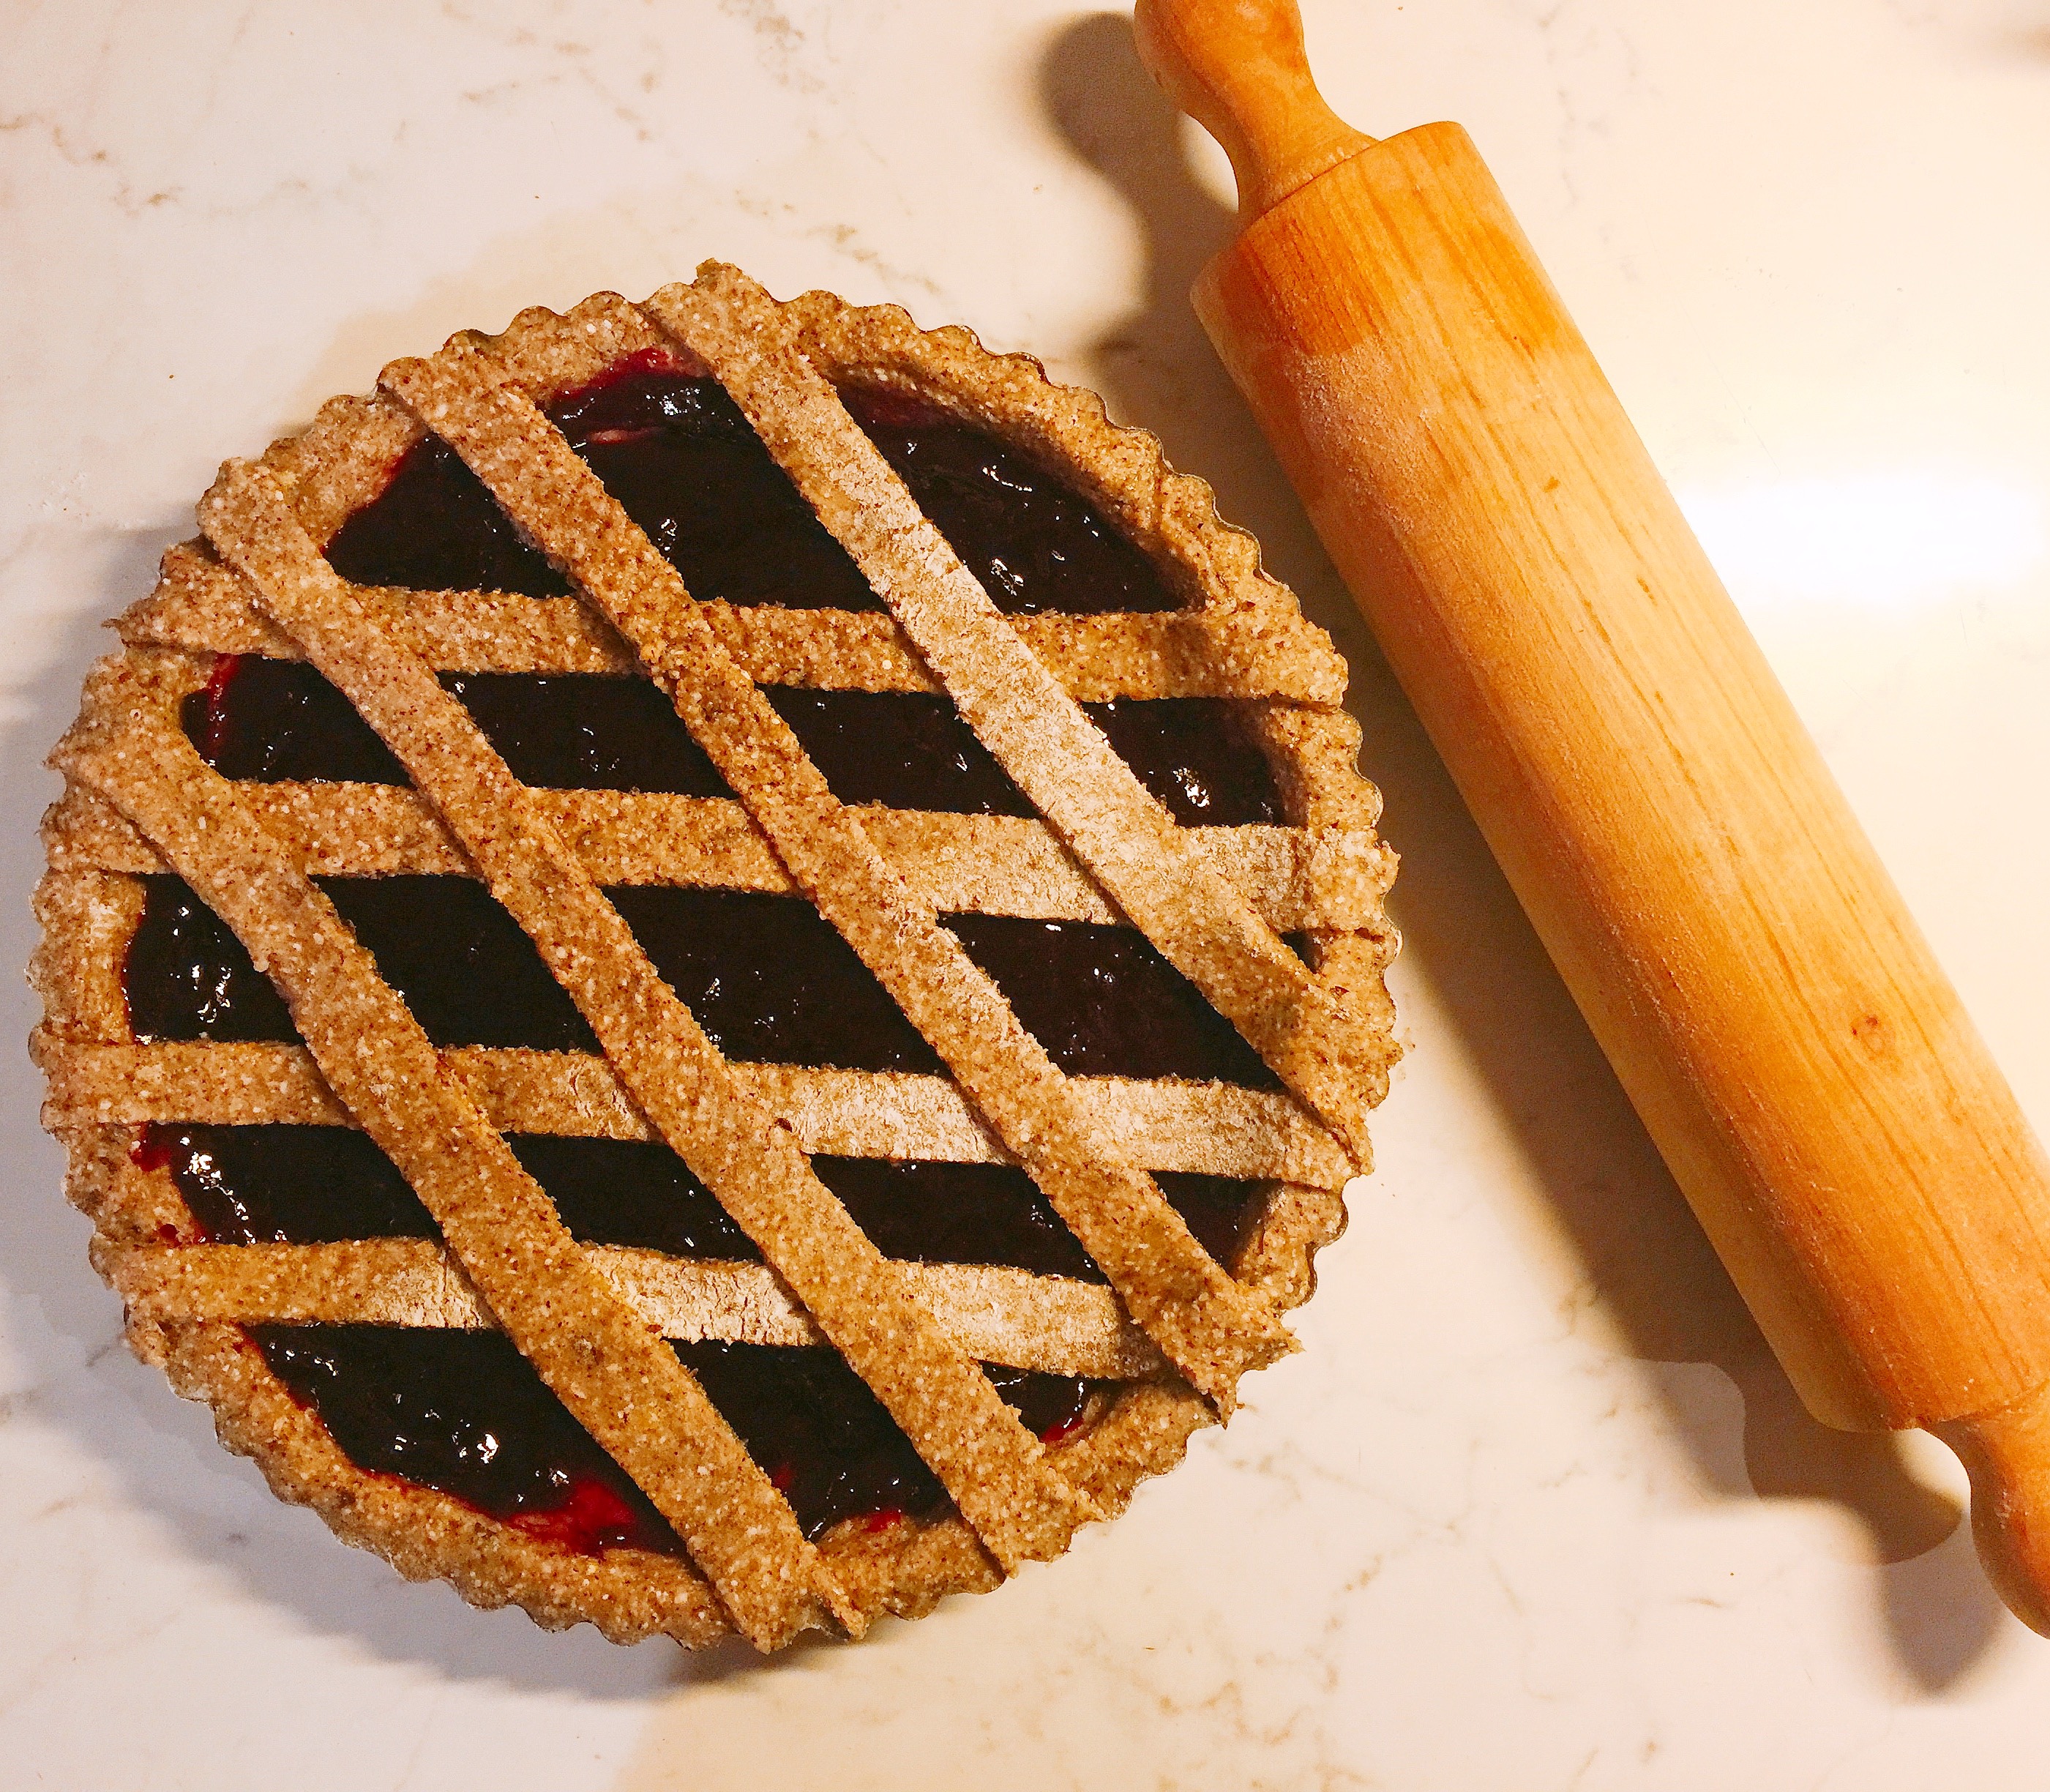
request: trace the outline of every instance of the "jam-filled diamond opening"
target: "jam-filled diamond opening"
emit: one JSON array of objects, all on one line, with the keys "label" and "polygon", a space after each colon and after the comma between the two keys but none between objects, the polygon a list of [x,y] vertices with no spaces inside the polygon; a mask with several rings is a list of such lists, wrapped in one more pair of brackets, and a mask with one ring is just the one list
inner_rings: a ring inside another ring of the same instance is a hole
[{"label": "jam-filled diamond opening", "polygon": [[249,1325],[247,1334],[294,1398],[318,1416],[339,1448],[359,1469],[435,1489],[514,1526],[587,1554],[622,1544],[680,1556],[684,1546],[650,1501],[574,1419],[509,1340],[497,1333],[325,1324]]}]

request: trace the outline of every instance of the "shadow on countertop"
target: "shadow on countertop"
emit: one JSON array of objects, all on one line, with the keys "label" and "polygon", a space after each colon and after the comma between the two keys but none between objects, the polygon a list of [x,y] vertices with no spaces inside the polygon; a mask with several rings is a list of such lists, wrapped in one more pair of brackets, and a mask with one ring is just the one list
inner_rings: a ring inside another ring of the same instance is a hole
[{"label": "shadow on countertop", "polygon": [[1405,936],[1405,974],[1428,983],[1452,1015],[1579,1255],[1596,1294],[1645,1363],[1710,1363],[1740,1389],[1745,1413],[1740,1452],[1717,1414],[1691,1407],[1673,1383],[1651,1375],[1705,1485],[1723,1497],[1831,1501],[1858,1518],[1880,1562],[1916,1564],[1883,1578],[1893,1649],[1918,1684],[1933,1693],[1952,1684],[1989,1648],[2005,1617],[1969,1549],[1936,1549],[1958,1526],[1957,1504],[1912,1478],[1895,1435],[1836,1432],[1809,1417],[1674,1184],[1479,834],[1444,767],[1370,638],[1282,472],[1193,314],[1188,290],[1201,269],[1235,234],[1235,214],[1195,177],[1180,119],[1139,64],[1128,14],[1102,13],[1073,21],[1046,45],[1039,70],[1043,106],[1075,153],[1120,193],[1145,235],[1143,302],[1093,343],[1089,372],[1117,420],[1151,429],[1175,465],[1202,473],[1218,490],[1220,513],[1258,536],[1269,565],[1290,579],[1308,615],[1330,631],[1354,668],[1350,705],[1366,731],[1362,762],[1382,790],[1402,869],[1389,907]]}]

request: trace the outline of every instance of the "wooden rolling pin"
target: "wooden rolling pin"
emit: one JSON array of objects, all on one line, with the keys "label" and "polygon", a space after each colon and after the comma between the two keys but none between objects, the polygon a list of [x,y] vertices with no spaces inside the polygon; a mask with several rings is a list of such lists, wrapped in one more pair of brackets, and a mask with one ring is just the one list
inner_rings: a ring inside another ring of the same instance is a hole
[{"label": "wooden rolling pin", "polygon": [[1810,1411],[1842,1429],[1930,1427],[1965,1460],[1981,1559],[2016,1614],[2050,1634],[2050,1166],[2010,1091],[1462,128],[1436,123],[1375,142],[1334,116],[1311,82],[1294,0],[1139,0],[1138,42],[1155,78],[1227,149],[1240,186],[1241,234],[1202,274],[1194,303],[1541,939],[1674,1174]]}]

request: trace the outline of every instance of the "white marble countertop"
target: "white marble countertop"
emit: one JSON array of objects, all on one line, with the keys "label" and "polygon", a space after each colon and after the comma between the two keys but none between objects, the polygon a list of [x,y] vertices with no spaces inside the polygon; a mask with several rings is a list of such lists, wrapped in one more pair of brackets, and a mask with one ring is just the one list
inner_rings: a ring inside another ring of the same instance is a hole
[{"label": "white marble countertop", "polygon": [[[776,1662],[545,1634],[345,1549],[214,1445],[205,1416],[128,1358],[37,1120],[20,986],[0,1033],[9,1175],[0,1234],[0,1780],[12,1786],[173,1788],[986,1787],[2032,1787],[2042,1784],[2050,1653],[1993,1603],[1958,1521],[1962,1475],[1929,1441],[1836,1436],[1800,1411],[1627,1110],[1185,307],[1187,281],[1227,228],[1214,154],[1194,165],[1114,15],[922,0],[321,6],[18,2],[0,12],[0,668],[4,962],[26,960],[44,753],[70,716],[99,622],[139,593],[222,455],[252,451],[396,354],[604,287],[639,295],[716,254],[787,292],[817,283],[1035,350],[1204,474],[1345,649],[1402,874],[1397,994],[1411,1052],[1379,1120],[1379,1164],[1300,1325],[1308,1352],[1259,1378],[1241,1418],[1062,1563],[852,1648],[805,1647]],[[2050,16],[2041,0],[1309,0],[1311,48],[1334,104],[1370,132],[1452,116],[1470,127],[2040,1126],[2050,1127]]]}]

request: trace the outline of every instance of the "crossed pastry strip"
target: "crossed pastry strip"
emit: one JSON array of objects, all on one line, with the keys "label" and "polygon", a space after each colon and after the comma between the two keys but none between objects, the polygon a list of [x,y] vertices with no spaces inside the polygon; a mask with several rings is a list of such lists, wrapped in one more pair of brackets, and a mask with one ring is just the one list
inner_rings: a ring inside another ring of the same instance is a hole
[{"label": "crossed pastry strip", "polygon": [[[386,737],[419,788],[390,795],[418,822],[438,816],[586,1012],[631,1103],[739,1218],[823,1331],[883,1398],[1002,1564],[1058,1551],[1089,1510],[990,1390],[959,1333],[937,1324],[902,1267],[886,1265],[809,1171],[794,1134],[766,1118],[648,962],[556,825],[563,797],[517,784],[374,595],[343,584],[264,474],[231,467],[202,512],[209,533],[269,615]],[[937,892],[912,890],[853,813],[840,806],[680,581],[536,410],[475,351],[456,345],[430,362],[396,365],[385,384],[469,460],[509,511],[637,652],[775,847],[766,866],[818,902],[947,1062],[1000,1148],[1029,1168],[1167,1356],[1226,1410],[1238,1374],[1287,1345],[1265,1303],[1212,1264],[1175,1215],[936,919]],[[910,627],[970,720],[1113,896],[1228,1013],[1237,1009],[1269,1060],[1358,1150],[1357,1097],[1348,1107],[1345,1042],[1360,1029],[1200,850],[1192,853],[1116,759],[1074,731],[1086,725],[1051,679],[977,685],[977,661],[1020,642],[930,529],[826,388],[793,353],[755,353],[777,331],[756,291],[728,275],[659,296],[649,307],[732,386],[766,442]],[[492,1172],[503,1228],[454,1195],[446,1214],[421,1187],[477,1292],[564,1400],[672,1519],[746,1630],[767,1642],[846,1603],[787,1518],[744,1525],[754,1554],[709,1535],[703,1510],[604,1419],[606,1396],[519,1316],[522,1290],[495,1276],[501,1230],[544,1233],[545,1196],[499,1173]],[[244,829],[264,833],[255,803],[207,771],[181,739],[73,744],[73,775],[103,791],[256,948],[266,919],[215,876],[216,843]],[[690,1379],[649,1327],[663,1323],[627,1266],[601,1264],[560,1234],[534,1260],[577,1291],[593,1336],[610,1339],[696,1446],[722,1423],[680,1390]],[[271,962],[329,1083],[419,1186],[446,1166],[411,1161],[372,1122],[382,1085],[354,1083],[324,1024],[373,998],[353,985],[294,984],[288,951]],[[462,1133],[462,1160],[491,1129],[468,1080],[419,1037],[404,1042],[410,1072],[454,1103],[432,1122]],[[863,483],[855,503],[818,467],[804,424],[822,409]],[[261,849],[299,903],[325,907],[285,826]],[[197,833],[137,761],[179,765],[209,824]],[[723,1501],[760,1501],[729,1432],[711,1453]],[[208,1269],[187,1251],[183,1267],[133,1275],[137,1290],[209,1285]],[[1291,1053],[1291,1017],[1305,1005],[1338,1059]],[[447,1272],[410,1246],[384,1267],[417,1279]],[[249,1248],[219,1247],[224,1277],[263,1275]],[[1034,786],[1049,760],[1070,771],[1084,773],[1060,790]],[[1113,912],[1070,867],[1066,888]],[[762,852],[736,827],[734,851]]]},{"label": "crossed pastry strip", "polygon": [[[350,1124],[302,1048],[256,1043],[106,1044],[45,1033],[37,1054],[49,1080],[49,1112],[61,1124],[133,1125],[171,1119],[232,1126]],[[1350,1165],[1329,1135],[1281,1095],[1226,1085],[1154,1083],[1110,1077],[1071,1079],[1100,1126],[1114,1127],[1128,1155],[1154,1169],[1334,1189],[1347,1181]],[[958,1090],[945,1078],[770,1064],[732,1064],[731,1074],[813,1154],[980,1163],[1011,1161]],[[517,1049],[455,1047],[441,1053],[501,1129],[633,1141],[655,1137],[606,1060]],[[109,903],[64,943],[76,958],[133,919]],[[100,991],[93,1009],[118,1011],[119,989]],[[155,853],[143,871],[162,867]]]},{"label": "crossed pastry strip", "polygon": [[[1182,839],[1180,830],[1011,627],[824,379],[804,361],[766,291],[735,269],[722,267],[656,294],[646,310],[709,364],[800,491],[863,572],[978,736],[1115,904],[1235,1026],[1288,1086],[1366,1162],[1370,1152],[1365,1116],[1382,1050],[1371,1029],[1339,992],[1304,964],[1230,883]],[[1229,1401],[1229,1391],[1191,1375],[1212,1398]]]}]

